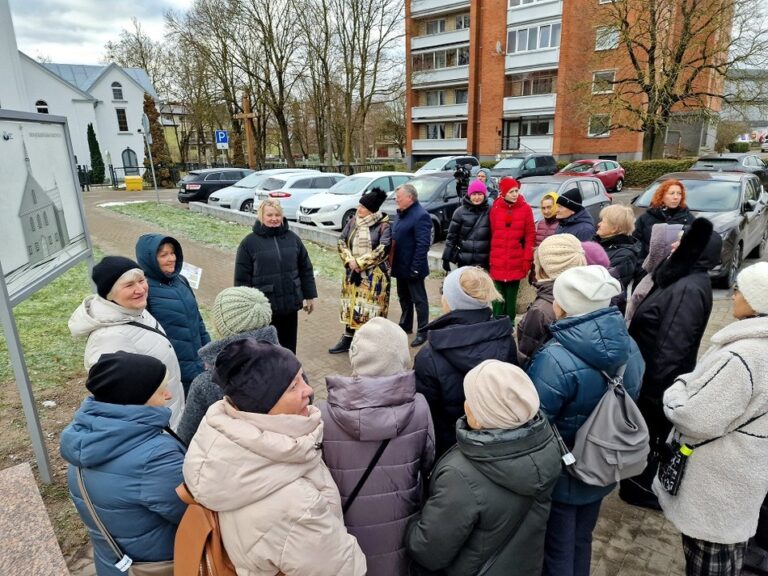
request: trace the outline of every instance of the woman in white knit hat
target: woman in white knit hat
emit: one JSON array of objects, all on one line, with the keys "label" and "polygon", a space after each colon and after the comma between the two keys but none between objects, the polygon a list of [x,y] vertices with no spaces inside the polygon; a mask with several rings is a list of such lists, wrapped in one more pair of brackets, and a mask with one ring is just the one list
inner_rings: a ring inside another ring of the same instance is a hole
[{"label": "woman in white knit hat", "polygon": [[[554,309],[557,321],[551,326],[552,338],[534,357],[527,371],[539,394],[542,411],[558,429],[566,445],[573,449],[576,433],[592,412],[607,390],[607,384],[602,372],[614,376],[623,368],[624,389],[635,399],[639,394],[643,375],[644,363],[637,344],[630,338],[623,317],[617,308],[610,306],[610,300],[621,292],[621,284],[603,267],[594,265],[571,268],[558,276],[553,285]],[[563,470],[552,496],[552,507],[547,528],[543,576],[588,576],[590,571],[592,534],[598,517],[602,499],[613,490],[615,483],[606,487],[588,485]]]},{"label": "woman in white knit hat", "polygon": [[685,470],[677,494],[671,495],[656,477],[653,487],[665,515],[682,533],[687,575],[732,576],[740,574],[747,541],[755,535],[761,505],[768,492],[768,341],[768,263],[760,262],[745,269],[738,275],[733,294],[733,316],[738,320],[717,332],[711,339],[712,346],[698,362],[693,372],[679,376],[663,396],[664,413],[674,426],[668,442],[688,446]]},{"label": "woman in white knit hat", "polygon": [[466,416],[456,422],[457,443],[438,463],[432,474],[428,498],[421,513],[409,525],[405,542],[411,556],[424,568],[449,574],[499,576],[540,576],[544,549],[544,531],[550,506],[552,490],[560,474],[560,452],[552,428],[539,410],[539,398],[531,381],[520,368],[497,360],[486,360],[471,370],[463,380]]}]

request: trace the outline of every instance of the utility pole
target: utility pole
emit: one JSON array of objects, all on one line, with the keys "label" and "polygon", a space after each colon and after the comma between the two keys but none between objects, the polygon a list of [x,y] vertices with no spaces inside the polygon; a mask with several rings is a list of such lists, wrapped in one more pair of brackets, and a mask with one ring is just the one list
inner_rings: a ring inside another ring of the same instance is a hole
[{"label": "utility pole", "polygon": [[249,95],[247,93],[242,96],[242,103],[243,113],[235,114],[233,118],[245,120],[246,134],[246,143],[248,159],[248,167],[252,169],[256,169],[255,154],[255,140],[253,132],[253,118],[257,117],[251,110]]},{"label": "utility pole", "polygon": [[160,201],[152,155],[151,146],[153,142],[150,127],[149,120],[146,114],[143,114],[142,119],[142,128],[140,130],[143,134],[146,149],[148,153],[150,162],[150,166],[153,182],[154,189],[156,194],[156,201],[159,205]]}]

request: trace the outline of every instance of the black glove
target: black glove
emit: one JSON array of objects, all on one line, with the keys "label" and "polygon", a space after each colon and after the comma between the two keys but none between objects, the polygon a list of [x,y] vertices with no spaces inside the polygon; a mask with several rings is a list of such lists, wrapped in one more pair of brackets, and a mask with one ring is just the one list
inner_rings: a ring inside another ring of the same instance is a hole
[{"label": "black glove", "polygon": [[442,265],[443,269],[446,273],[450,273],[451,271],[450,261],[446,259],[445,259],[443,260],[442,261]]},{"label": "black glove", "polygon": [[354,285],[359,287],[362,281],[362,277],[361,273],[357,271],[353,271],[350,275],[350,282]]}]

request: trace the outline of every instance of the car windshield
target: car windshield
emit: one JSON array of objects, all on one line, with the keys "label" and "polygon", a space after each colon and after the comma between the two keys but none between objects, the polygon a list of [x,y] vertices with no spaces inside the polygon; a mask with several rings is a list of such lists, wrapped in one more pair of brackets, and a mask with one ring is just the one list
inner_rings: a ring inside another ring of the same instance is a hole
[{"label": "car windshield", "polygon": [[579,162],[574,162],[569,164],[560,171],[562,172],[581,173],[585,173],[590,171],[593,167],[591,163]]},{"label": "car windshield", "polygon": [[739,165],[739,161],[737,159],[729,158],[714,158],[712,159],[701,159],[696,162],[691,169],[705,170],[710,169],[718,170],[720,169],[725,170]]},{"label": "car windshield", "polygon": [[235,187],[244,188],[254,188],[258,186],[269,177],[266,175],[257,173],[253,173],[240,180],[234,184]]},{"label": "car windshield", "polygon": [[272,177],[264,181],[262,185],[261,184],[261,189],[265,191],[273,191],[283,187],[286,181],[285,179],[276,178]]},{"label": "car windshield", "polygon": [[439,190],[441,190],[446,181],[446,178],[425,177],[410,180],[408,183],[414,186],[418,194],[418,199],[420,203],[424,204],[433,200]]},{"label": "car windshield", "polygon": [[[686,204],[691,211],[714,212],[722,212],[738,209],[740,196],[740,182],[717,180],[682,180],[686,193]],[[635,205],[639,207],[648,207],[655,191],[662,182],[655,182],[636,200]]]},{"label": "car windshield", "polygon": [[528,204],[533,207],[539,207],[543,196],[549,192],[557,193],[560,184],[553,182],[530,182],[523,180],[520,185],[520,192]]},{"label": "car windshield", "polygon": [[351,195],[359,193],[371,182],[371,178],[367,177],[355,177],[354,176],[345,178],[328,189],[328,193],[343,195]]},{"label": "car windshield", "polygon": [[436,158],[427,162],[421,169],[434,170],[442,170],[446,162],[446,158]]},{"label": "car windshield", "polygon": [[522,158],[507,158],[498,162],[494,167],[494,169],[502,169],[517,168],[523,165],[524,159]]},{"label": "car windshield", "polygon": [[181,181],[184,182],[190,182],[200,178],[201,174],[196,172],[190,172],[190,173],[183,177]]}]

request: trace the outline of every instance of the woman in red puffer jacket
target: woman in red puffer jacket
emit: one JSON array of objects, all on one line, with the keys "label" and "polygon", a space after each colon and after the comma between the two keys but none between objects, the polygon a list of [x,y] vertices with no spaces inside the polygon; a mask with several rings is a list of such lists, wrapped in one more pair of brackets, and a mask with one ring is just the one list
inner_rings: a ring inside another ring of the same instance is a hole
[{"label": "woman in red puffer jacket", "polygon": [[529,272],[533,257],[535,237],[535,228],[532,210],[523,197],[519,195],[519,182],[513,178],[505,176],[499,183],[500,192],[491,209],[489,216],[491,231],[490,266],[490,274],[503,298],[502,302],[495,302],[493,306],[494,315],[508,315],[514,324],[519,283]]}]

